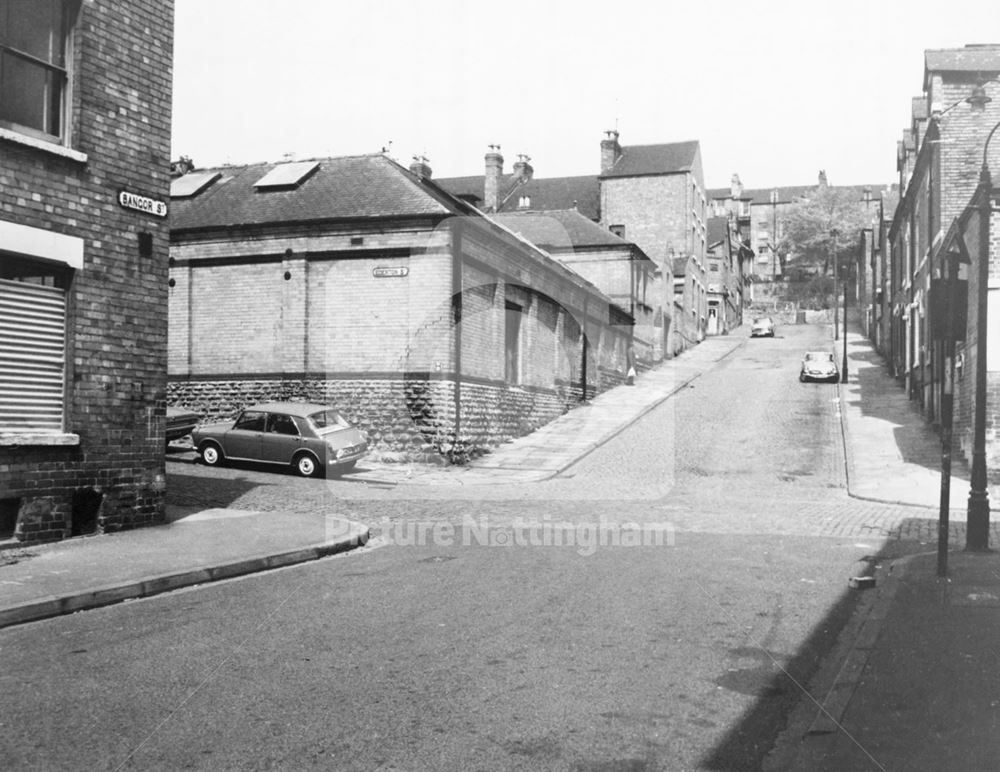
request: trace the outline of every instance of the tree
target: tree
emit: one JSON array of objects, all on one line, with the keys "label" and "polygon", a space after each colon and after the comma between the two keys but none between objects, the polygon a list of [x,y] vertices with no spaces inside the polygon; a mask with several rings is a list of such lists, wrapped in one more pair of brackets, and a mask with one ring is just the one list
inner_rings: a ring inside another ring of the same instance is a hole
[{"label": "tree", "polygon": [[820,185],[806,197],[793,204],[784,221],[784,234],[778,246],[779,255],[786,255],[788,263],[803,269],[820,269],[823,277],[832,273],[831,257],[835,257],[840,267],[844,269],[856,254],[862,229],[871,227],[870,217],[854,189]]}]

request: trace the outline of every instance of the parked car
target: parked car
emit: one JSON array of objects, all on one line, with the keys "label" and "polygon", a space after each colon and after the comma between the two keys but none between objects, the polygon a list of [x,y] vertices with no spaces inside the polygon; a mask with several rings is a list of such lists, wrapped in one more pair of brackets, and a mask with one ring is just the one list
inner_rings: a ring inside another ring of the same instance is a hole
[{"label": "parked car", "polygon": [[202,418],[202,414],[177,407],[168,407],[166,414],[166,443],[181,439],[187,435],[191,434]]},{"label": "parked car", "polygon": [[192,440],[203,462],[211,467],[229,460],[253,461],[291,466],[298,474],[306,477],[324,473],[341,474],[350,470],[367,452],[367,436],[344,419],[334,407],[311,403],[277,402],[257,405],[244,409],[234,421],[198,427],[192,434]]},{"label": "parked car", "polygon": [[753,320],[751,328],[751,337],[774,337],[775,333],[775,327],[773,319],[769,317],[758,317]]},{"label": "parked car", "polygon": [[812,351],[805,354],[803,358],[800,371],[799,380],[803,382],[810,380],[822,380],[835,382],[839,380],[839,372],[833,354],[825,351]]}]

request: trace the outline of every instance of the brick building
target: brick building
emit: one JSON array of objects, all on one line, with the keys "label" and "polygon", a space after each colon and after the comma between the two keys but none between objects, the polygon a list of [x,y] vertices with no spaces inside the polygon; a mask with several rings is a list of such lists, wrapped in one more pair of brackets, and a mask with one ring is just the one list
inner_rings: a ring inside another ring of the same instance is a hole
[{"label": "brick building", "polygon": [[171,0],[38,0],[32,3],[0,4],[0,370],[0,539],[49,540],[93,531],[128,528],[161,521],[164,513],[164,424],[167,318],[167,230],[165,218],[169,177],[173,16]]},{"label": "brick building", "polygon": [[576,209],[537,212],[521,211],[495,214],[493,219],[530,241],[604,291],[616,305],[628,310],[634,321],[632,344],[639,367],[649,367],[653,361],[653,346],[656,336],[654,298],[662,294],[660,273],[656,265],[635,245],[620,238],[583,215]]},{"label": "brick building", "polygon": [[[896,148],[901,194],[886,239],[889,255],[886,262],[888,291],[883,293],[881,314],[891,320],[887,346],[892,370],[930,421],[939,421],[946,367],[944,333],[947,323],[941,280],[950,275],[949,255],[955,254],[968,263],[958,276],[964,279],[961,307],[967,312],[957,318],[954,434],[957,447],[969,458],[972,450],[976,368],[979,355],[987,356],[988,427],[996,427],[1000,403],[995,397],[1000,388],[1000,336],[988,336],[988,351],[979,352],[977,320],[980,295],[978,268],[984,255],[989,259],[989,286],[981,292],[987,299],[987,317],[992,327],[1000,276],[996,247],[997,219],[995,202],[988,222],[980,213],[986,199],[996,202],[997,188],[981,189],[979,184],[987,137],[1000,120],[1000,45],[975,45],[959,49],[926,50],[922,96],[912,99],[911,121]],[[987,429],[987,459],[990,470],[1000,468],[1000,445],[994,428]],[[1000,168],[1000,142],[993,142],[984,157],[992,171]],[[988,248],[983,245],[986,231],[991,239]]]},{"label": "brick building", "polygon": [[706,263],[707,269],[708,335],[725,334],[743,323],[743,311],[749,299],[749,268],[752,264],[753,254],[741,236],[736,218],[728,216],[708,217],[708,241]]},{"label": "brick building", "polygon": [[[657,343],[657,352],[669,357],[703,340],[707,326],[707,295],[704,269],[707,250],[707,208],[699,142],[695,141],[648,145],[621,146],[618,131],[609,131],[601,144],[600,202],[601,224],[637,244],[660,268],[665,277],[663,307],[674,305],[674,313],[662,325],[662,338]],[[677,315],[677,277],[672,274],[673,266],[685,265],[685,288],[681,296],[685,304]]]},{"label": "brick building", "polygon": [[353,422],[368,431],[376,449],[413,458],[461,458],[537,428],[587,397],[623,380],[632,318],[580,275],[436,185],[424,158],[406,169],[382,154],[190,171],[172,185],[169,365],[170,401],[194,407],[212,417],[230,416],[249,402],[302,398],[337,405]]},{"label": "brick building", "polygon": [[[601,162],[599,175],[536,179],[528,157],[521,154],[510,173],[505,173],[499,146],[491,146],[485,157],[485,175],[438,179],[443,188],[487,212],[558,211],[573,209],[637,248],[656,265],[660,279],[655,296],[647,296],[653,315],[652,356],[655,361],[671,356],[703,339],[707,325],[707,296],[704,277],[707,235],[707,217],[700,149],[698,141],[646,145],[622,146],[617,131],[609,131],[601,142]],[[681,294],[697,304],[677,315],[672,270],[676,257],[692,256],[693,262],[686,279],[702,289],[698,292]]]}]

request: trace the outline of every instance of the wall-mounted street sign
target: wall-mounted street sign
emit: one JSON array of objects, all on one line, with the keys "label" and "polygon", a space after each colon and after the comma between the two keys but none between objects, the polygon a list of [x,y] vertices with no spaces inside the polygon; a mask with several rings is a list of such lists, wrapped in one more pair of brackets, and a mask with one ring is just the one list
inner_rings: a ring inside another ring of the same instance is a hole
[{"label": "wall-mounted street sign", "polygon": [[118,195],[118,201],[121,207],[134,210],[147,214],[162,218],[167,216],[167,203],[125,190],[121,190]]},{"label": "wall-mounted street sign", "polygon": [[395,267],[374,267],[372,273],[375,278],[404,277],[408,275],[410,269],[406,266],[399,266]]}]

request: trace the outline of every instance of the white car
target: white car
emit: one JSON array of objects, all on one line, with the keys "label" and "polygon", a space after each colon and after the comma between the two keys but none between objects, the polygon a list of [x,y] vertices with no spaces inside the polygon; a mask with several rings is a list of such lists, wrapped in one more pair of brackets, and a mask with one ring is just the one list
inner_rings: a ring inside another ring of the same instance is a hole
[{"label": "white car", "polygon": [[803,382],[810,380],[839,381],[839,372],[832,353],[823,351],[813,351],[805,353],[801,366],[799,380]]},{"label": "white car", "polygon": [[775,333],[775,327],[773,319],[769,317],[760,317],[753,320],[751,328],[751,337],[774,337]]}]

